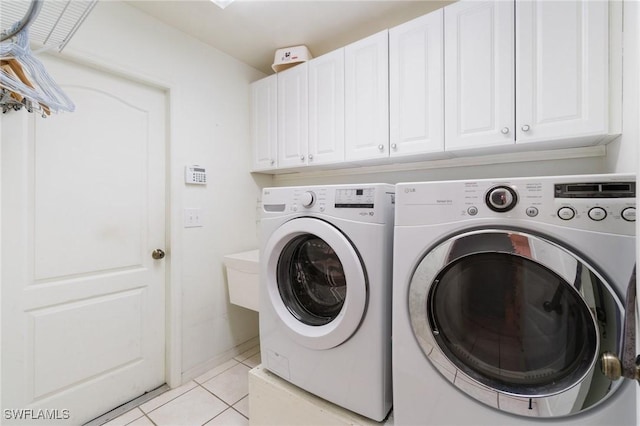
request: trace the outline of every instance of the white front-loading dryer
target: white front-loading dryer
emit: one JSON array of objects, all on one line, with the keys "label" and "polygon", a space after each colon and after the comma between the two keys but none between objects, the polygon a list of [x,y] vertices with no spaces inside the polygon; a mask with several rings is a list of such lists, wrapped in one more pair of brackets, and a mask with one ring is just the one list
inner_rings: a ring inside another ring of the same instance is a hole
[{"label": "white front-loading dryer", "polygon": [[394,250],[393,337],[394,419],[396,425],[538,425],[549,424],[576,425],[636,425],[635,388],[629,384],[610,380],[601,372],[600,361],[605,352],[620,354],[623,334],[623,300],[635,263],[635,175],[589,175],[397,184],[396,190],[396,219]]},{"label": "white front-loading dryer", "polygon": [[303,389],[338,405],[375,420],[383,420],[390,411],[392,401],[391,362],[391,301],[394,187],[386,184],[265,188],[262,195],[260,287],[260,338],[262,363],[267,369]]}]

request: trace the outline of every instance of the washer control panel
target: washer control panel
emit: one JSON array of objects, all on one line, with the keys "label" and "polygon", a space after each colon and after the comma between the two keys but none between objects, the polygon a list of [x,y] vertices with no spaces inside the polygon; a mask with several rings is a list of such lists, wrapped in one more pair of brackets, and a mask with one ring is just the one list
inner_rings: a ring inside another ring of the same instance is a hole
[{"label": "washer control panel", "polygon": [[389,217],[393,217],[394,186],[386,184],[362,184],[354,185],[313,186],[297,187],[265,188],[263,192],[262,201],[263,214],[289,214],[306,215],[321,214],[366,222],[385,223]]},{"label": "washer control panel", "polygon": [[340,189],[336,189],[334,206],[337,208],[374,208],[375,194],[374,188],[342,188]]},{"label": "washer control panel", "polygon": [[541,222],[582,229],[633,235],[635,231],[636,209],[636,184],[634,175],[613,174],[609,175],[588,175],[524,178],[497,180],[452,181],[397,184],[396,190],[396,204],[403,207],[397,209],[396,223],[403,225],[429,225],[464,220],[476,220],[501,218]]}]

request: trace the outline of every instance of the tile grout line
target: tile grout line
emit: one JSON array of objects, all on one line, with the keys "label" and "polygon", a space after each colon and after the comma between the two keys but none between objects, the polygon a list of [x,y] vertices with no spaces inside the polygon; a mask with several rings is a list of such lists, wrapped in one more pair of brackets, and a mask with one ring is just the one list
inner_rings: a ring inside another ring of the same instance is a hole
[{"label": "tile grout line", "polygon": [[[240,364],[250,369],[254,368],[253,366],[249,365],[244,362],[259,353],[259,351],[254,354],[247,357],[242,361],[235,358],[231,358],[236,362],[236,364],[225,369],[203,382],[197,381],[196,378],[190,379],[197,385],[178,395],[149,411],[148,413],[141,408],[142,404],[135,407],[133,409],[137,408],[144,415],[126,424],[128,425],[138,420],[142,417],[146,417],[154,426],[158,425],[150,418],[149,414],[157,410],[176,399],[185,395],[198,387],[200,387],[227,406],[222,412],[210,419],[205,423],[209,422],[228,410],[230,408],[248,420],[249,418],[215,394],[204,386],[203,384],[224,373]],[[248,393],[234,403],[236,405],[239,401],[248,396]],[[167,392],[171,390],[170,388]]]},{"label": "tile grout line", "polygon": [[230,408],[248,420],[249,420],[249,417],[248,417],[235,408],[236,407],[231,406]]},{"label": "tile grout line", "polygon": [[[238,410],[236,409],[235,409],[233,405],[229,404],[200,383],[196,382],[201,387],[216,398],[224,403],[227,407],[221,412],[215,416],[211,419],[208,420],[205,424],[216,418],[221,415],[229,409],[229,408],[233,410],[248,420],[250,419]],[[248,396],[248,393],[234,403],[235,404],[236,404],[243,399]],[[242,364],[246,366],[245,364],[239,362],[239,364]]]},{"label": "tile grout line", "polygon": [[[169,400],[158,406],[149,411],[149,413],[148,413],[140,407],[142,404],[137,407],[141,411],[148,417],[147,415],[157,410],[178,398],[186,394],[196,388],[197,386],[192,387],[194,388],[189,389],[182,393],[178,395],[177,395]],[[196,385],[200,385],[197,383],[194,379],[194,383],[196,383]]]},{"label": "tile grout line", "polygon": [[[201,425],[201,426],[205,425],[224,413],[225,412],[230,408],[232,408],[227,402],[223,400],[201,384],[197,382],[200,387],[220,401],[228,407],[226,408],[219,413],[217,414],[213,417],[209,419]],[[216,377],[218,376],[213,376]]]},{"label": "tile grout line", "polygon": [[[203,383],[207,382],[225,372],[236,366],[236,365],[241,363],[242,362],[238,361],[234,358],[233,358],[230,360],[236,361],[236,364],[221,371],[217,374],[209,378],[205,381]],[[197,377],[191,380],[200,385],[203,384],[197,380]],[[205,374],[207,373],[203,373],[203,374],[199,376],[199,377]],[[216,368],[215,366],[214,369]]]},{"label": "tile grout line", "polygon": [[[155,426],[157,426],[157,424],[143,411],[144,417],[145,417]],[[142,411],[141,409],[140,411]]]},{"label": "tile grout line", "polygon": [[203,384],[225,372],[234,367],[240,363],[236,361],[237,364],[224,370],[202,383],[196,380],[195,378],[191,380],[197,385],[193,387],[180,394],[149,411],[149,413],[145,412],[141,407],[142,403],[139,407],[136,407],[142,411],[144,415],[148,417],[147,415],[159,409],[165,405],[186,394],[194,390],[197,386],[201,387],[221,401],[226,404],[225,402],[203,386]]}]

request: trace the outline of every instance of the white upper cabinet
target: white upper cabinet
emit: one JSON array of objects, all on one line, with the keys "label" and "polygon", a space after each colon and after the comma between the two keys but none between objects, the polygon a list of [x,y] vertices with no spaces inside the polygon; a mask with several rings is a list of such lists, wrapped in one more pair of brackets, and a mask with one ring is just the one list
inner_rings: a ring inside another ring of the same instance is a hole
[{"label": "white upper cabinet", "polygon": [[385,30],[345,47],[345,161],[353,161],[388,157],[389,134],[388,51],[388,31]]},{"label": "white upper cabinet", "polygon": [[444,148],[443,45],[443,13],[442,9],[396,27],[389,30],[390,131],[390,157],[427,153],[442,152]]},{"label": "white upper cabinet", "polygon": [[367,164],[416,161],[457,156],[580,147],[608,142],[621,133],[622,87],[622,3],[618,1],[590,0],[460,0],[439,10],[364,39],[252,84],[252,140],[254,147],[253,170],[265,172],[344,163]]},{"label": "white upper cabinet", "polygon": [[445,7],[445,149],[449,151],[500,146],[504,144],[535,143],[542,148],[556,148],[594,144],[612,136],[618,130],[619,118],[614,114],[610,122],[610,115],[618,101],[610,90],[610,65],[616,62],[615,49],[611,51],[610,32],[620,31],[609,27],[610,8],[615,3],[604,1],[571,1],[518,0],[490,2],[462,1]]},{"label": "white upper cabinet", "polygon": [[453,150],[509,144],[514,143],[514,104],[515,100],[514,63],[514,3],[510,1],[462,1],[448,6],[444,9],[445,43],[444,65],[445,69],[445,142],[447,150]]},{"label": "white upper cabinet", "polygon": [[278,167],[281,168],[302,166],[307,164],[308,136],[308,63],[304,63],[288,69],[277,74],[277,95],[278,159]]},{"label": "white upper cabinet", "polygon": [[344,75],[344,48],[332,52],[308,61],[309,95],[309,114],[308,165],[337,163],[344,161],[345,125],[345,119],[344,100],[345,96]]},{"label": "white upper cabinet", "polygon": [[609,5],[607,1],[516,1],[516,139],[518,143],[544,141],[594,135],[605,135],[609,129]]},{"label": "white upper cabinet", "polygon": [[257,171],[263,171],[277,168],[277,75],[273,75],[257,81],[251,84],[250,90],[251,114],[251,137],[253,152],[252,170]]}]

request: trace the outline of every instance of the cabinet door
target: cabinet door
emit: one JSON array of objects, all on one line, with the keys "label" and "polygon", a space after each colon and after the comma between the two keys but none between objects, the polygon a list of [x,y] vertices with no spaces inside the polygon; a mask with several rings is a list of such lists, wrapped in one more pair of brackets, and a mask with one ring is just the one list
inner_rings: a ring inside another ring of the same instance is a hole
[{"label": "cabinet door", "polygon": [[277,120],[278,126],[278,168],[295,167],[307,164],[308,130],[308,81],[307,74],[308,64],[304,63],[281,72],[277,74],[278,108]]},{"label": "cabinet door", "polygon": [[390,125],[390,156],[399,156],[423,153],[440,152],[444,150],[443,79],[444,70],[443,59],[443,11],[439,10],[389,30]]},{"label": "cabinet door", "polygon": [[340,49],[311,60],[308,64],[309,82],[309,146],[308,165],[336,163],[344,160],[344,142],[345,138],[344,117],[344,49]]},{"label": "cabinet door", "polygon": [[252,169],[256,171],[277,168],[277,76],[273,75],[252,83],[250,88],[251,98],[251,135],[253,154]]},{"label": "cabinet door", "polygon": [[345,47],[345,128],[346,132],[345,149],[345,160],[350,161],[388,157],[389,128],[388,105],[388,32],[386,30]]},{"label": "cabinet door", "polygon": [[475,148],[514,143],[514,124],[515,120],[514,105],[514,3],[510,1],[483,2],[475,1],[463,1],[445,7],[444,12],[445,40],[445,149],[450,150]]},{"label": "cabinet door", "polygon": [[608,133],[608,106],[609,32],[608,1],[516,1],[516,46],[518,54],[516,58],[516,138],[518,143],[581,136],[604,134]]}]

